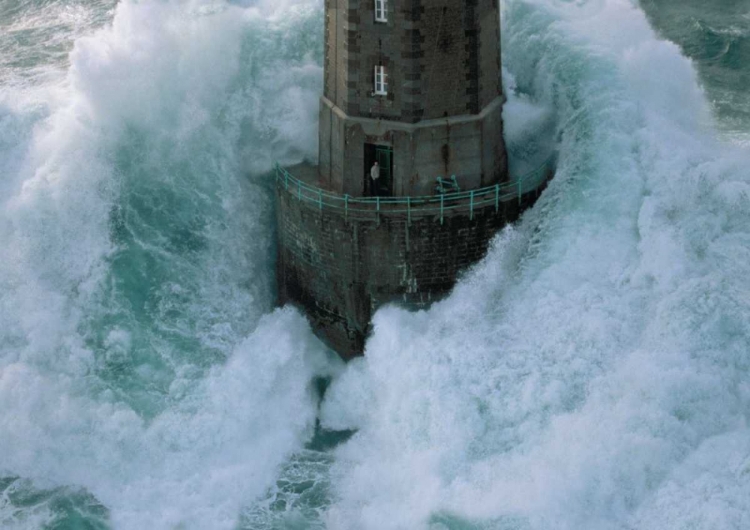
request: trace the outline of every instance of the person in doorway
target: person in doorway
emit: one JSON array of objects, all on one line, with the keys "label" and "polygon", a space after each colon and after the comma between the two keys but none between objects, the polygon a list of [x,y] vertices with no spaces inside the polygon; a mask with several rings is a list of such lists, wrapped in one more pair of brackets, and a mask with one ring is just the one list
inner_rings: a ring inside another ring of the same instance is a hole
[{"label": "person in doorway", "polygon": [[370,196],[375,196],[379,195],[379,187],[380,169],[379,165],[377,161],[375,161],[370,171]]}]

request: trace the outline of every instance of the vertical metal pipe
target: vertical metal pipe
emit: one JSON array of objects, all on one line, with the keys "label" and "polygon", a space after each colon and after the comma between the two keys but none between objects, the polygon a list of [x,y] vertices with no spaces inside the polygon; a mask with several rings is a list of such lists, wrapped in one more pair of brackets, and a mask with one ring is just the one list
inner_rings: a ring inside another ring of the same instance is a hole
[{"label": "vertical metal pipe", "polygon": [[522,186],[522,181],[523,180],[519,179],[518,184],[518,203],[520,207],[521,202],[522,192],[521,194]]}]

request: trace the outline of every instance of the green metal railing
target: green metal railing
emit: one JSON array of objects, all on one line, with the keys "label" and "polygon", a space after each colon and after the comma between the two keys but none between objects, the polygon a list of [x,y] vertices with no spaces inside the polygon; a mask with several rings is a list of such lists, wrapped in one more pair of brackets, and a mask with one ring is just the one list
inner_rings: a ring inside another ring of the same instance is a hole
[{"label": "green metal railing", "polygon": [[439,214],[441,225],[446,214],[459,210],[468,210],[472,220],[475,211],[494,204],[495,211],[499,211],[500,203],[516,200],[520,202],[524,195],[539,188],[552,173],[556,157],[552,154],[539,168],[508,182],[472,190],[427,196],[371,197],[353,197],[349,195],[341,195],[308,185],[296,178],[276,162],[275,169],[277,184],[301,201],[310,203],[320,209],[339,209],[346,215],[364,213],[406,214],[410,223],[413,214]]}]

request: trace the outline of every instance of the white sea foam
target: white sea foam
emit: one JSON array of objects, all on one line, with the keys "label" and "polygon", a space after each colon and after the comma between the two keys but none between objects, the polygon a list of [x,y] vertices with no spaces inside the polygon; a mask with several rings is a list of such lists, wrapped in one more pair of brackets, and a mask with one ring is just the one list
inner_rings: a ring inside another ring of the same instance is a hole
[{"label": "white sea foam", "polygon": [[[323,424],[336,429],[359,428],[359,433],[336,451],[330,479],[335,495],[320,504],[329,528],[671,529],[748,527],[748,341],[749,155],[718,142],[694,69],[672,44],[656,40],[641,12],[626,0],[567,2],[508,0],[504,21],[506,85],[518,87],[506,110],[508,141],[516,161],[538,152],[523,141],[537,127],[554,130],[560,153],[558,176],[523,222],[499,235],[487,259],[465,276],[451,297],[426,312],[411,314],[389,306],[378,313],[366,358],[355,361],[333,383],[322,409]],[[271,206],[261,176],[276,158],[286,163],[315,157],[321,8],[308,2],[119,2],[112,25],[76,43],[66,81],[42,75],[40,90],[0,89],[0,414],[0,470],[40,488],[83,487],[107,508],[114,528],[232,528],[241,511],[273,483],[281,463],[310,437],[316,409],[309,380],[330,368],[300,314],[288,309],[271,312]],[[57,516],[47,504],[20,509],[0,499],[0,523],[11,528],[37,527]],[[287,525],[313,525],[291,513]]]},{"label": "white sea foam", "polygon": [[504,14],[505,64],[520,88],[557,113],[560,156],[558,174],[537,205],[517,227],[500,234],[487,258],[462,280],[451,297],[426,312],[411,314],[392,307],[379,310],[364,359],[352,363],[330,390],[323,408],[324,424],[360,428],[358,435],[340,449],[332,472],[338,498],[326,516],[330,528],[532,528],[537,529],[676,528],[745,528],[750,507],[750,474],[744,472],[748,447],[750,298],[745,279],[750,274],[747,196],[749,154],[717,141],[708,109],[691,64],[672,43],[657,40],[640,10],[627,1],[560,2],[508,0]]},{"label": "white sea foam", "polygon": [[307,383],[320,362],[310,345],[316,344],[299,314],[287,310],[270,315],[232,354],[227,364],[212,370],[206,378],[188,389],[180,402],[147,423],[127,407],[104,394],[95,401],[80,394],[75,381],[19,362],[4,368],[0,377],[0,395],[3,406],[1,443],[5,450],[1,468],[15,474],[39,480],[39,484],[72,484],[84,487],[111,510],[111,519],[116,528],[170,528],[184,523],[197,528],[230,528],[236,522],[240,507],[258,496],[273,482],[278,464],[309,435],[315,413],[314,400]]},{"label": "white sea foam", "polygon": [[[104,505],[114,528],[232,528],[242,508],[272,485],[279,465],[311,436],[317,406],[310,382],[327,361],[303,318],[291,308],[272,312],[271,202],[262,177],[275,158],[288,161],[315,156],[315,102],[322,70],[300,41],[307,38],[301,29],[319,19],[320,9],[298,5],[281,19],[269,5],[253,9],[208,2],[128,2],[119,2],[111,25],[75,42],[66,81],[55,80],[24,98],[17,87],[5,87],[0,98],[0,140],[3,196],[0,200],[0,427],[0,477],[20,477],[38,488],[82,487]],[[0,504],[2,525],[24,528],[57,517],[49,505],[21,506]]]}]

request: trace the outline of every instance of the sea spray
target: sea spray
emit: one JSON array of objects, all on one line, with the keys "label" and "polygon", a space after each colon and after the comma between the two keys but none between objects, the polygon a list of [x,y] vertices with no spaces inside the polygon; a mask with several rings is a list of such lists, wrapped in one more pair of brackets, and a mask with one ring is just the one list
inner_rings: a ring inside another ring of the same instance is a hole
[{"label": "sea spray", "polygon": [[[745,209],[748,155],[718,141],[695,71],[674,45],[657,39],[639,9],[625,1],[559,3],[507,1],[504,22],[505,63],[520,89],[556,112],[560,154],[557,175],[541,199],[518,226],[501,233],[488,257],[458,285],[451,297],[425,313],[410,314],[392,307],[378,312],[365,355],[332,386],[323,409],[324,424],[359,427],[359,434],[338,450],[332,473],[337,500],[325,516],[330,528],[619,528],[649,524],[655,510],[681,502],[681,493],[705,508],[659,513],[659,528],[682,528],[695,522],[713,529],[712,522],[726,522],[738,529],[750,506],[744,504],[723,515],[716,510],[740,499],[750,483],[748,474],[705,464],[707,446],[741,468],[747,435],[750,300],[745,287],[750,220]],[[702,497],[697,493],[721,482],[728,493]]]},{"label": "sea spray", "polygon": [[[271,163],[314,158],[323,43],[321,6],[304,2],[119,2],[112,25],[93,32],[110,17],[107,3],[76,4],[78,26],[53,6],[23,2],[0,29],[0,465],[0,525],[6,528],[176,528],[523,528],[746,528],[748,505],[747,268],[748,154],[718,141],[712,121],[716,84],[708,83],[704,96],[693,66],[676,47],[655,37],[642,13],[625,1],[560,2],[508,0],[503,25],[506,85],[513,88],[506,114],[512,156],[523,162],[535,124],[560,151],[558,174],[535,208],[518,225],[500,234],[486,260],[463,278],[451,298],[420,314],[386,308],[377,315],[366,358],[351,363],[333,382],[322,408],[323,427],[360,430],[332,453],[303,448],[313,437],[318,398],[311,380],[332,370],[302,317],[291,309],[273,311]],[[735,35],[725,57],[742,57],[742,35]],[[720,83],[742,102],[743,84]],[[660,0],[646,9],[669,14],[671,2]],[[735,132],[748,129],[740,119],[730,125]]]},{"label": "sea spray", "polygon": [[[172,528],[179,525],[201,528],[232,528],[243,507],[272,486],[278,466],[312,436],[317,400],[311,385],[315,375],[326,371],[326,357],[301,315],[289,308],[273,312],[271,200],[266,178],[273,159],[298,160],[315,150],[315,138],[300,134],[306,120],[314,125],[320,71],[304,28],[320,20],[315,11],[297,6],[297,15],[278,19],[257,9],[206,3],[121,2],[111,25],[75,42],[66,79],[48,92],[69,91],[65,100],[42,100],[42,111],[26,113],[12,87],[2,96],[12,103],[2,124],[8,152],[17,150],[2,163],[15,172],[5,178],[1,230],[4,258],[0,267],[2,337],[0,383],[0,467],[4,482],[3,522],[23,526],[44,517],[50,525],[75,526],[75,517],[91,499],[105,507],[84,520],[117,528]],[[33,126],[15,139],[12,129]]]}]

